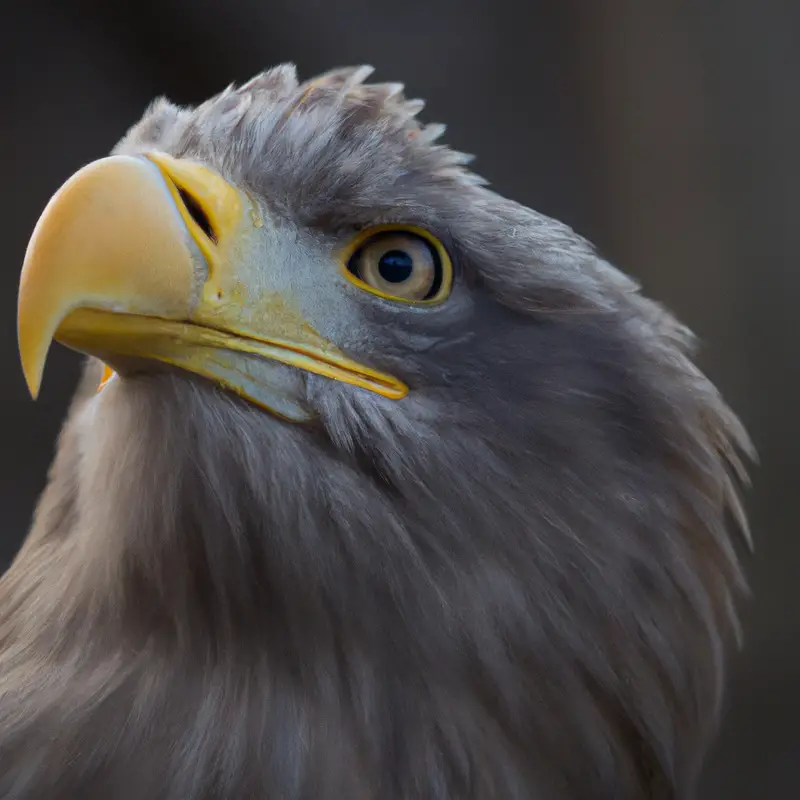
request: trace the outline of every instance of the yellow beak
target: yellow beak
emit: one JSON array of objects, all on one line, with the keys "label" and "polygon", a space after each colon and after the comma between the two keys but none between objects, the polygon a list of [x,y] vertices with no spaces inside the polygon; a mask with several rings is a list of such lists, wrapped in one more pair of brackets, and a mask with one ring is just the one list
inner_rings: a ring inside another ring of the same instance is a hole
[{"label": "yellow beak", "polygon": [[[31,395],[37,395],[52,338],[72,348],[96,356],[121,373],[146,360],[163,362],[207,377],[260,405],[290,419],[308,418],[281,390],[280,375],[270,388],[275,368],[297,368],[356,385],[396,400],[408,393],[403,382],[347,358],[334,344],[318,334],[288,303],[277,303],[274,296],[260,308],[258,293],[247,284],[247,270],[240,269],[247,242],[260,233],[259,213],[248,196],[205,167],[156,153],[144,157],[114,156],[89,164],[68,180],[47,205],[33,232],[23,264],[18,303],[18,339],[23,370]],[[268,274],[269,264],[255,265]]]}]

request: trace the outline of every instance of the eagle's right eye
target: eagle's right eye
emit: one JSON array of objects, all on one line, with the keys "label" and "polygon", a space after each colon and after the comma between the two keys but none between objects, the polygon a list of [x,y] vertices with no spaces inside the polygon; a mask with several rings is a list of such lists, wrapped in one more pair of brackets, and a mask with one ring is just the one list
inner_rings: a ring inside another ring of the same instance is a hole
[{"label": "eagle's right eye", "polygon": [[417,304],[428,304],[442,302],[449,293],[452,280],[452,268],[449,256],[439,241],[428,232],[415,226],[379,226],[362,232],[349,247],[346,262],[346,273],[348,278],[359,287],[386,299]]}]

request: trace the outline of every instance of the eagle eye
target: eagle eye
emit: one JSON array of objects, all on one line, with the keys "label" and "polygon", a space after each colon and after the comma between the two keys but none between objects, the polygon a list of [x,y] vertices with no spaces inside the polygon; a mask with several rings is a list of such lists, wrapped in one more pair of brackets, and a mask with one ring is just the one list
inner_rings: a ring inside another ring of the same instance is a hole
[{"label": "eagle eye", "polygon": [[361,288],[386,299],[417,304],[433,304],[443,301],[449,293],[452,282],[452,267],[450,259],[442,244],[426,230],[413,226],[386,225],[374,227],[360,233],[348,247],[345,260],[345,274],[352,282]]}]

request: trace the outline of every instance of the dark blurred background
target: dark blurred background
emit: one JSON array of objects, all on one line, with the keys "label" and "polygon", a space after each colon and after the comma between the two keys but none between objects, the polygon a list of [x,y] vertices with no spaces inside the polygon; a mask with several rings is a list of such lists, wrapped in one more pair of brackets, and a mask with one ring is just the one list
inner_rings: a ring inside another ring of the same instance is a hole
[{"label": "dark blurred background", "polygon": [[79,166],[107,153],[155,95],[165,94],[178,103],[194,103],[279,61],[295,61],[303,78],[337,65],[371,63],[380,79],[405,81],[409,94],[427,99],[426,119],[447,122],[449,143],[479,156],[476,168],[500,192],[571,224],[694,328],[704,342],[700,361],[748,424],[762,457],[748,498],[758,551],[748,567],[755,598],[745,611],[746,649],[733,661],[726,720],[700,797],[737,799],[800,797],[800,554],[797,446],[800,439],[800,338],[797,327],[800,276],[797,184],[800,177],[800,3],[745,0],[350,0],[159,0],[126,4],[105,0],[3,1],[0,22],[0,206],[4,246],[0,283],[0,360],[4,427],[0,460],[0,569],[6,568],[26,531],[77,374],[79,357],[56,347],[37,404],[27,396],[17,357],[15,323],[17,279],[28,237],[50,194]]}]

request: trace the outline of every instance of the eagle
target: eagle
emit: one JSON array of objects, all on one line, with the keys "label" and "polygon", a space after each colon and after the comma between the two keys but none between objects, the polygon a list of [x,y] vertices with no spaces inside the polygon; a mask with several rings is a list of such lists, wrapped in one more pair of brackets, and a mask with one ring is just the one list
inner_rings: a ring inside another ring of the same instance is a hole
[{"label": "eagle", "polygon": [[18,300],[18,340],[23,374],[35,398],[52,340],[88,357],[29,534],[0,584],[0,796],[5,800],[625,800],[690,798],[720,721],[728,658],[741,639],[738,609],[748,590],[743,564],[750,538],[741,498],[754,452],[743,424],[696,364],[693,334],[570,227],[497,194],[468,166],[471,158],[440,143],[444,126],[417,121],[424,102],[407,98],[402,84],[369,83],[370,67],[338,69],[301,83],[293,66],[281,64],[192,108],[157,99],[109,155],[84,166],[53,195],[34,228],[22,267]]}]

